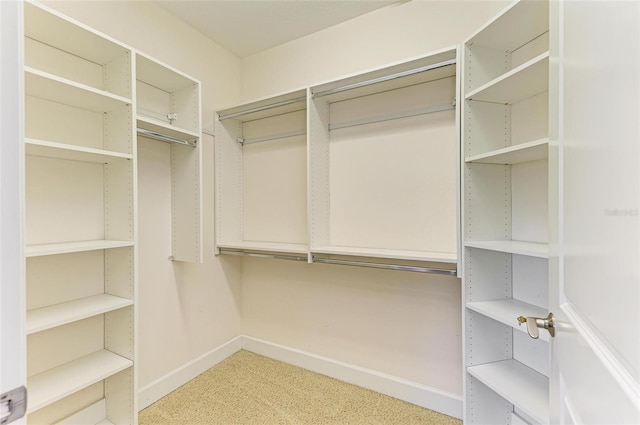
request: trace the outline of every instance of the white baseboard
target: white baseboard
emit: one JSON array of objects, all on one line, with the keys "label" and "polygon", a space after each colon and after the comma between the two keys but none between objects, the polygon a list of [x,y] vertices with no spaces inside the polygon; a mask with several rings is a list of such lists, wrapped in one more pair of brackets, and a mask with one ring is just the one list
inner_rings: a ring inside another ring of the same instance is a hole
[{"label": "white baseboard", "polygon": [[242,349],[293,365],[371,390],[454,417],[462,419],[462,397],[458,395],[369,369],[320,356],[307,352],[247,336],[239,336],[235,338],[149,384],[139,390],[139,409],[141,410],[178,388],[228,357]]},{"label": "white baseboard", "polygon": [[320,356],[307,352],[247,336],[242,336],[242,349],[290,364],[371,390],[457,418],[462,419],[462,396],[446,392],[427,386],[380,372]]},{"label": "white baseboard", "polygon": [[184,365],[140,389],[138,393],[139,400],[138,407],[141,410],[173,391],[238,351],[242,350],[243,336],[238,336],[194,360]]}]

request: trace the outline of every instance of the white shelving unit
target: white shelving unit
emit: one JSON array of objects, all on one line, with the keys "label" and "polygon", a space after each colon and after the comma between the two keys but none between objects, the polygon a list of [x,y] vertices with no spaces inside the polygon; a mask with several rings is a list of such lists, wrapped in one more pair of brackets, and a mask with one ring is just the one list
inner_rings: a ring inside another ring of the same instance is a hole
[{"label": "white shelving unit", "polygon": [[201,104],[201,82],[144,54],[136,52],[136,121],[138,137],[170,143],[171,171],[172,252],[168,255],[175,261],[202,262],[203,256],[202,231],[202,185],[201,162],[202,153]]},{"label": "white shelving unit", "polygon": [[306,89],[288,93],[247,103],[218,111],[216,125],[216,247],[218,251],[261,252],[300,255],[308,255],[307,228],[307,164]]},{"label": "white shelving unit", "polygon": [[216,121],[216,248],[219,253],[268,255],[297,260],[305,254],[308,261],[350,263],[379,267],[419,262],[428,263],[430,271],[440,263],[446,274],[455,274],[458,263],[457,195],[459,158],[458,110],[459,86],[456,69],[457,48],[450,48],[408,61],[330,82],[220,110]]},{"label": "white shelving unit", "polygon": [[136,213],[136,145],[133,136],[133,51],[126,46],[41,5],[25,2],[25,83],[26,221],[27,365],[29,396],[27,423],[54,423],[84,410],[97,402],[100,411],[85,423],[135,424],[137,420],[136,349],[135,315],[137,294],[135,217]]},{"label": "white shelving unit", "polygon": [[549,336],[544,331],[536,341],[529,337],[525,327],[519,324],[517,316],[546,317],[548,310],[548,184],[547,171],[548,151],[549,23],[547,2],[523,0],[514,2],[464,43],[462,126],[462,218],[464,303],[465,423],[491,424],[527,423],[546,424],[549,420]]},{"label": "white shelving unit", "polygon": [[456,264],[458,258],[457,227],[456,174],[458,157],[457,108],[458,90],[456,66],[457,50],[452,48],[388,67],[311,87],[309,101],[309,208],[310,252],[319,257],[334,255]]}]

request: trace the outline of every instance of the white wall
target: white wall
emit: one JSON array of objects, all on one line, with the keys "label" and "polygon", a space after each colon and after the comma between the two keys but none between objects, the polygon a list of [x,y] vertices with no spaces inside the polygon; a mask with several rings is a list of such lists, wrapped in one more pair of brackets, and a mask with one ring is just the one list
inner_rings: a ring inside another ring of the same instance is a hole
[{"label": "white wall", "polygon": [[[175,379],[162,380],[187,365],[199,359],[226,342],[239,335],[241,308],[240,265],[236,259],[218,259],[213,257],[214,225],[213,138],[205,134],[203,149],[204,211],[204,264],[198,265],[167,261],[171,251],[170,230],[171,226],[170,191],[169,144],[141,140],[139,147],[139,359],[139,387],[143,389],[155,383],[162,388],[177,384]],[[239,78],[241,63],[239,59],[151,2],[147,1],[54,1],[45,4],[75,19],[109,35],[202,81],[203,130],[213,132],[213,112],[222,105],[239,101],[241,82]],[[147,404],[145,399],[140,401],[143,406]]]},{"label": "white wall", "polygon": [[243,58],[243,100],[250,100],[279,93],[375,68],[440,49],[462,43],[463,40],[511,2],[507,0],[413,0],[408,2],[390,6],[280,46]]},{"label": "white wall", "polygon": [[[243,334],[368,369],[458,395],[462,394],[461,304],[460,281],[455,278],[408,272],[395,272],[339,266],[311,265],[256,259],[243,259]],[[504,1],[414,1],[385,8],[325,30],[243,59],[243,99],[249,100],[291,90],[399,61],[460,43],[480,26],[508,4]]]}]

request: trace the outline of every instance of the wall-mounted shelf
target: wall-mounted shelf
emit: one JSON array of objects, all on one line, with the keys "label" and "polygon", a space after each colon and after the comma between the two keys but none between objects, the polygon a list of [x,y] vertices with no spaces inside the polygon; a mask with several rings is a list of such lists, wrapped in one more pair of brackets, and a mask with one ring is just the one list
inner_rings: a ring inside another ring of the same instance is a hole
[{"label": "wall-mounted shelf", "polygon": [[523,143],[477,155],[470,156],[465,158],[465,162],[470,163],[496,164],[509,165],[538,160],[548,158],[548,138]]},{"label": "wall-mounted shelf", "polygon": [[28,413],[34,412],[71,394],[109,377],[132,366],[134,362],[106,350],[102,350],[28,378],[29,399]]},{"label": "wall-mounted shelf", "polygon": [[505,360],[497,362],[468,367],[467,372],[508,401],[518,407],[541,424],[547,424],[549,420],[549,401],[548,378],[514,360]]},{"label": "wall-mounted shelf", "polygon": [[535,257],[542,258],[549,258],[549,251],[548,244],[544,243],[539,243],[524,241],[502,240],[495,240],[493,241],[467,241],[464,243],[465,247],[481,249]]},{"label": "wall-mounted shelf", "polygon": [[132,100],[104,91],[41,71],[29,67],[25,67],[25,86],[27,95],[37,97],[58,103],[60,103],[95,112],[108,112],[117,108],[130,105]]},{"label": "wall-mounted shelf", "polygon": [[25,139],[25,150],[27,155],[40,156],[51,158],[88,162],[107,164],[113,162],[133,159],[132,155],[123,153],[72,145],[48,141],[31,139]]},{"label": "wall-mounted shelf", "polygon": [[130,241],[98,240],[93,241],[84,241],[37,245],[33,245],[25,247],[25,257],[31,257],[62,254],[87,251],[109,249],[134,246],[134,242]]},{"label": "wall-mounted shelf", "polygon": [[446,253],[419,251],[382,249],[338,246],[329,246],[327,247],[317,247],[313,249],[312,253],[323,254],[356,256],[379,258],[420,261],[444,263],[452,264],[456,264],[457,258],[456,253]]},{"label": "wall-mounted shelf", "polygon": [[[521,326],[517,319],[521,315],[527,317],[544,317],[548,314],[547,310],[515,299],[502,299],[500,300],[484,301],[467,303],[466,307],[471,310],[475,311],[501,323],[508,325],[522,332],[526,332],[526,326]],[[549,338],[547,333],[541,332],[539,338],[547,342]]]},{"label": "wall-mounted shelf", "polygon": [[27,314],[26,331],[27,335],[90,317],[133,305],[133,301],[128,299],[106,294],[100,294],[94,296],[41,308],[28,311]]}]

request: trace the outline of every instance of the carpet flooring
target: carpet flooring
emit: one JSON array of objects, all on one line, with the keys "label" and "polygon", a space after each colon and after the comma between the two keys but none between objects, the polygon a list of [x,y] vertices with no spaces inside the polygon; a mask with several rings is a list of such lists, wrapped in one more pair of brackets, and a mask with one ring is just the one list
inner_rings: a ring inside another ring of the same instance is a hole
[{"label": "carpet flooring", "polygon": [[241,350],[139,413],[139,425],[194,425],[205,424],[234,425],[426,425],[462,425],[460,420],[381,394],[246,351]]}]

